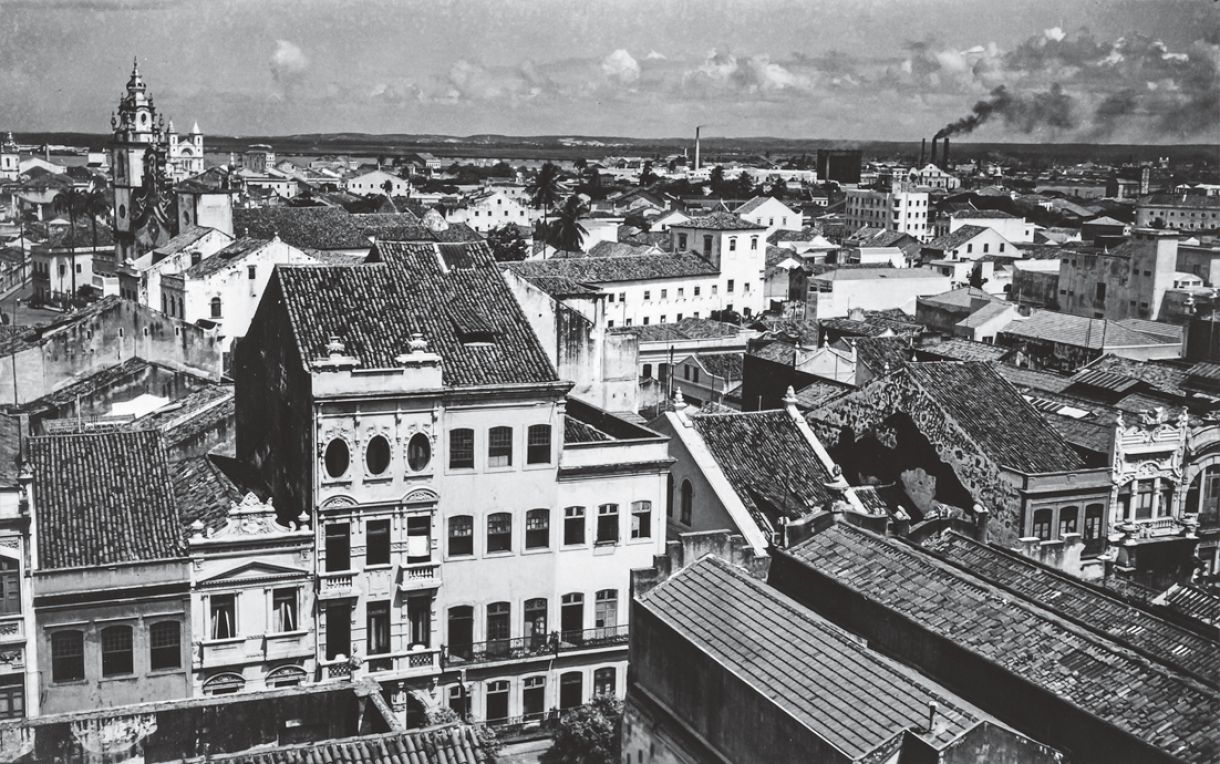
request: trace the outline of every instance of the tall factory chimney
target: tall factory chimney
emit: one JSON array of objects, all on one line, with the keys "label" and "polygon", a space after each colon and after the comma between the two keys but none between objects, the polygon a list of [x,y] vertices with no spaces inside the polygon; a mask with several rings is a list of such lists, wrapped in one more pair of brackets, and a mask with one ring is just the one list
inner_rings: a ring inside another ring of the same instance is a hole
[{"label": "tall factory chimney", "polygon": [[942,163],[943,167],[947,172],[949,169],[950,145],[950,140],[947,135],[944,139],[944,143],[942,155]]},{"label": "tall factory chimney", "polygon": [[694,170],[699,171],[701,164],[700,137],[701,125],[696,126],[695,135],[695,149]]},{"label": "tall factory chimney", "polygon": [[938,140],[934,137],[932,140],[931,149],[931,153],[928,162],[935,165],[937,161],[936,157],[937,151]]},{"label": "tall factory chimney", "polygon": [[919,163],[918,163],[921,168],[925,165],[926,149],[927,140],[924,137],[921,141],[921,147],[920,154]]}]

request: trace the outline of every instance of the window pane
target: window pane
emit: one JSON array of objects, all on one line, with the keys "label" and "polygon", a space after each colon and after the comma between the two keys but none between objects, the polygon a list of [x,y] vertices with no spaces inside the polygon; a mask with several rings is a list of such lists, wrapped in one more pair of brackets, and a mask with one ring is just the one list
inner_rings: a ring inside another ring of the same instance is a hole
[{"label": "window pane", "polygon": [[565,511],[564,530],[564,545],[574,545],[586,543],[585,522],[585,507],[567,507]]},{"label": "window pane", "polygon": [[386,602],[372,602],[367,605],[367,648],[368,654],[373,655],[390,652],[390,604]]},{"label": "window pane", "polygon": [[614,696],[616,689],[616,670],[612,667],[598,668],[594,673],[594,694],[598,696]]},{"label": "window pane", "polygon": [[512,427],[496,427],[491,429],[489,433],[488,454],[490,467],[503,467],[512,465]]},{"label": "window pane", "polygon": [[526,520],[526,530],[525,545],[526,549],[546,548],[550,546],[549,525],[550,510],[545,509],[536,509],[527,511]]},{"label": "window pane", "polygon": [[367,526],[366,541],[366,565],[380,565],[389,564],[391,560],[390,521],[387,519],[370,521]]},{"label": "window pane", "polygon": [[496,513],[488,516],[487,537],[487,552],[511,551],[512,517],[511,513]]},{"label": "window pane", "polygon": [[458,516],[449,519],[449,556],[456,556],[473,555],[473,518],[469,516]]},{"label": "window pane", "polygon": [[150,667],[154,670],[180,668],[181,662],[180,623],[167,621],[154,624],[149,629],[150,661]]},{"label": "window pane", "polygon": [[298,619],[297,614],[298,592],[295,588],[275,589],[272,594],[273,614],[273,623],[277,632],[289,632],[297,630]]},{"label": "window pane", "polygon": [[472,429],[454,429],[450,433],[450,460],[449,465],[451,469],[465,469],[474,467],[474,434]]},{"label": "window pane", "polygon": [[52,655],[52,677],[55,682],[74,681],[84,679],[83,642],[83,633],[78,631],[64,631],[53,633],[51,637]]},{"label": "window pane", "polygon": [[651,538],[651,501],[637,501],[632,504],[632,520],[631,539]]},{"label": "window pane", "polygon": [[210,633],[212,639],[229,639],[236,636],[235,613],[235,594],[220,594],[210,597],[211,613],[211,628]]},{"label": "window pane", "polygon": [[545,464],[551,462],[551,425],[534,425],[529,427],[528,434],[527,464]]},{"label": "window pane", "polygon": [[102,657],[102,676],[111,676],[133,673],[132,627],[126,626],[113,626],[102,630],[101,635]]},{"label": "window pane", "polygon": [[596,543],[616,543],[619,538],[619,527],[618,506],[614,504],[606,504],[600,506],[598,510],[597,535]]}]

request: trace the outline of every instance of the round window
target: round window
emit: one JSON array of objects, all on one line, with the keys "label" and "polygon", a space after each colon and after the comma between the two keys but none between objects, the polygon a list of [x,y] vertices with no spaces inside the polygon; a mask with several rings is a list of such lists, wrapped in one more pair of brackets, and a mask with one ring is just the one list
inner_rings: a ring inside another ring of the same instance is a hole
[{"label": "round window", "polygon": [[391,457],[390,444],[384,436],[378,435],[370,440],[366,450],[366,465],[370,475],[381,475],[388,469]]},{"label": "round window", "polygon": [[431,453],[431,445],[427,436],[423,433],[416,433],[410,440],[408,444],[408,465],[412,471],[418,472],[427,467],[430,461]]},{"label": "round window", "polygon": [[330,477],[336,478],[341,476],[347,472],[350,461],[350,455],[347,443],[342,438],[335,438],[327,445],[324,457],[326,470]]},{"label": "round window", "polygon": [[126,218],[126,209],[124,204],[120,204],[118,210],[120,218]]}]

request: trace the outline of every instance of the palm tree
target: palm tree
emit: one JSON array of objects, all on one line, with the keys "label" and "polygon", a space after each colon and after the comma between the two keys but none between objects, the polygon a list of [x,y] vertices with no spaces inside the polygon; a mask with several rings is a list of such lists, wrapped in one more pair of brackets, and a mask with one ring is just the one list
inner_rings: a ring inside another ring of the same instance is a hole
[{"label": "palm tree", "polygon": [[93,252],[95,259],[97,254],[97,217],[109,215],[110,206],[105,190],[99,187],[95,187],[86,194],[85,201],[85,210],[89,216],[91,227]]},{"label": "palm tree", "polygon": [[[69,238],[70,249],[75,250],[77,234],[75,223],[77,211],[84,211],[87,205],[86,194],[73,186],[69,186],[55,196],[54,205],[57,211],[66,211],[69,217]],[[72,288],[69,303],[76,298],[76,280],[75,255],[73,251],[70,255],[70,263],[69,268],[72,275]]]},{"label": "palm tree", "polygon": [[548,220],[551,207],[557,203],[560,195],[559,185],[559,168],[550,162],[545,162],[527,188],[533,207],[544,209],[544,222]]},{"label": "palm tree", "polygon": [[585,210],[578,197],[570,196],[558,216],[556,223],[548,232],[552,244],[557,249],[567,251],[581,251],[587,231],[579,221]]}]

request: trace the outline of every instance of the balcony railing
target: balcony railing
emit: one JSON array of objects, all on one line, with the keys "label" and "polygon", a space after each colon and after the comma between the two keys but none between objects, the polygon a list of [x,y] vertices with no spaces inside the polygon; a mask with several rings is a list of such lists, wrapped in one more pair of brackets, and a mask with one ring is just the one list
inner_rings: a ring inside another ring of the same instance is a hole
[{"label": "balcony railing", "polygon": [[402,571],[398,586],[400,591],[415,591],[439,587],[441,582],[439,562],[426,562],[424,563],[413,563],[402,566]]},{"label": "balcony railing", "polygon": [[450,645],[442,647],[442,667],[517,660],[575,651],[597,649],[625,644],[628,638],[628,625],[573,631],[554,632],[544,635],[488,641],[463,645]]},{"label": "balcony railing", "polygon": [[356,592],[354,585],[354,574],[350,572],[324,572],[319,574],[319,596],[324,599],[333,599],[354,596]]},{"label": "balcony railing", "polygon": [[535,739],[552,735],[558,724],[561,713],[558,709],[552,709],[547,711],[508,718],[488,720],[486,724],[494,729],[497,739],[501,742],[515,742]]}]

